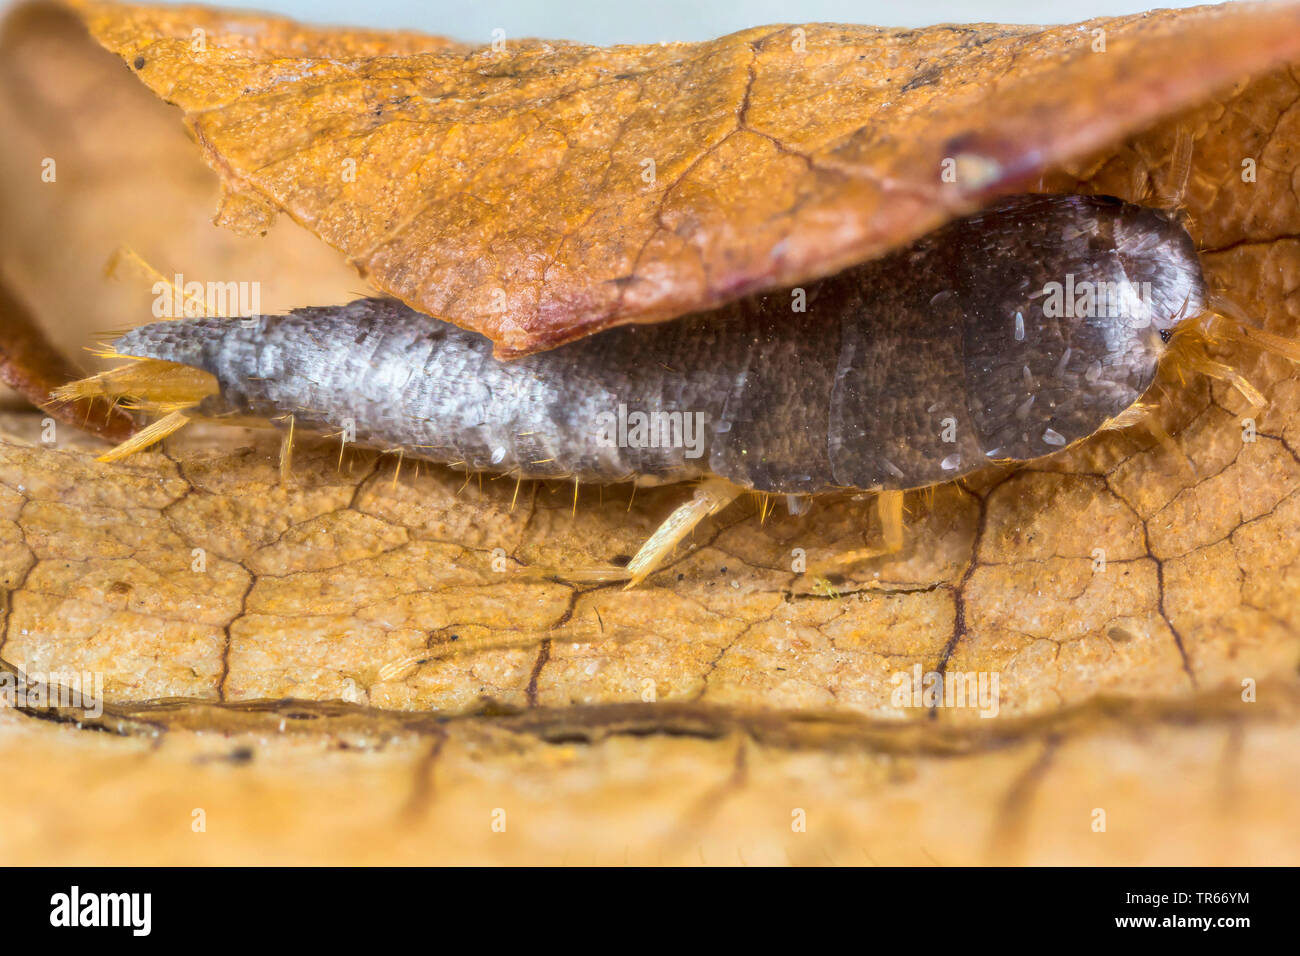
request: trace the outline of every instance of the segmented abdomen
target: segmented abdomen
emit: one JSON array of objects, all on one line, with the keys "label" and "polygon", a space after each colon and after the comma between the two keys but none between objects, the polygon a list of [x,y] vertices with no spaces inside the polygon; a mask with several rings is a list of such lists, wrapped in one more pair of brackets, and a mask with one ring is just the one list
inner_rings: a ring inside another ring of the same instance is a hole
[{"label": "segmented abdomen", "polygon": [[[122,354],[171,360],[205,369],[217,377],[222,394],[204,410],[274,417],[292,413],[298,427],[355,432],[356,442],[475,469],[604,483],[634,478],[675,482],[711,473],[760,490],[808,494],[833,487],[911,488],[957,477],[995,458],[1034,458],[1086,434],[1137,399],[1152,380],[1161,347],[1155,332],[1202,307],[1205,287],[1188,234],[1162,214],[1102,197],[1016,197],[976,216],[956,222],[901,251],[805,287],[748,299],[722,309],[660,324],[616,328],[560,348],[507,363],[495,360],[488,340],[382,298],[247,320],[202,319],[159,323],[134,330],[114,343]],[[1148,281],[1153,289],[1145,327],[1132,316],[1051,316],[1043,306],[1043,288],[1070,275],[1072,283]]]}]

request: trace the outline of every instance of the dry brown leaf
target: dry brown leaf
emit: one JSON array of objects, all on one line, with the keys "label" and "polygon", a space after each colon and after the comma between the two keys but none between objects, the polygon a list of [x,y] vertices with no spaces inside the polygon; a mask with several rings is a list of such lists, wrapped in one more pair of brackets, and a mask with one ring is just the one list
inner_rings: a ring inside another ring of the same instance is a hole
[{"label": "dry brown leaf", "polygon": [[77,375],[76,370],[66,362],[36,324],[29,311],[0,280],[0,328],[5,329],[0,345],[0,381],[12,388],[30,403],[47,409],[53,418],[93,432],[109,440],[120,441],[133,431],[133,421],[124,411],[112,407],[103,399],[81,400],[69,403],[50,403],[50,392]]},{"label": "dry brown leaf", "polygon": [[[903,555],[859,567],[832,596],[810,593],[790,568],[793,548],[840,551],[878,535],[868,502],[826,498],[807,516],[757,519],[743,502],[698,531],[694,546],[639,591],[531,582],[509,572],[530,565],[588,566],[631,553],[682,492],[583,488],[573,516],[571,487],[526,487],[512,512],[513,482],[476,480],[408,461],[394,482],[394,461],[318,445],[300,449],[292,488],[280,488],[272,437],[190,427],[160,451],[117,465],[97,465],[73,435],[41,448],[35,419],[10,416],[0,450],[0,575],[7,593],[2,660],[33,675],[81,669],[103,673],[109,710],[93,723],[123,735],[87,734],[1,713],[0,752],[16,783],[0,796],[0,812],[38,820],[36,827],[4,830],[8,858],[93,861],[453,861],[974,863],[978,862],[1247,863],[1300,861],[1296,805],[1300,639],[1299,377],[1284,361],[1234,350],[1227,355],[1270,397],[1254,442],[1243,442],[1244,403],[1234,392],[1197,378],[1170,388],[1159,415],[1196,472],[1141,432],[1103,435],[1030,469],[995,470],[910,500],[910,540]],[[1127,194],[1137,181],[1162,190],[1177,128],[1197,141],[1186,201],[1212,278],[1275,332],[1297,334],[1300,210],[1293,187],[1300,83],[1291,67],[1261,77],[1047,176],[1046,186]],[[892,698],[894,674],[933,670],[999,675],[999,716],[983,720],[973,708],[897,709]],[[189,831],[195,805],[222,821],[223,842]],[[493,843],[488,814],[496,806],[510,812],[510,835]],[[791,832],[792,810],[808,811],[808,833]],[[1242,160],[1256,161],[1258,182],[1242,182]],[[1095,809],[1108,812],[1107,833],[1092,831]],[[28,713],[58,720],[74,715],[33,706]]]},{"label": "dry brown leaf", "polygon": [[[152,318],[150,284],[125,276],[109,282],[102,276],[118,248],[131,247],[170,277],[179,273],[191,280],[240,280],[256,285],[266,312],[345,302],[368,290],[336,252],[291,223],[262,238],[244,238],[209,224],[220,189],[174,112],[125,72],[118,58],[98,48],[74,15],[61,6],[38,3],[17,8],[4,20],[0,46],[0,127],[6,132],[0,155],[0,204],[5,228],[0,231],[0,255],[6,283],[32,316],[33,323],[77,369],[62,376],[58,384],[99,366],[84,348]],[[55,162],[53,183],[41,178],[47,161]]]},{"label": "dry brown leaf", "polygon": [[[824,25],[758,27],[709,42],[599,48],[531,39],[473,48],[441,38],[306,28],[286,21],[196,8],[154,7],[74,0],[94,35],[158,94],[178,106],[228,193],[223,220],[259,232],[279,208],[347,255],[379,288],[430,314],[488,335],[503,356],[537,351],[616,324],[676,317],[752,293],[828,275],[928,231],[953,215],[1136,131],[1246,76],[1300,58],[1300,6],[1229,5],[1096,20],[1064,27],[944,26],[915,31]],[[956,183],[941,181],[944,160],[956,163]]]}]

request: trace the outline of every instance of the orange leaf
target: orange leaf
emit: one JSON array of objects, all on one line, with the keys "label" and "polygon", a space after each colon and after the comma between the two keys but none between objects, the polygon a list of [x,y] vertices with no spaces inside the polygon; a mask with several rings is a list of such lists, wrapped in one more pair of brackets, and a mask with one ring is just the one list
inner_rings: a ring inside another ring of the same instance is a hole
[{"label": "orange leaf", "polygon": [[[1300,7],[1231,5],[1112,18],[1061,27],[943,26],[914,31],[826,25],[759,27],[707,42],[601,48],[534,40],[471,48],[442,38],[303,27],[283,20],[189,7],[152,7],[74,0],[96,38],[125,61],[152,90],[177,105],[234,202],[222,216],[229,223],[264,230],[269,208],[283,210],[347,256],[379,288],[432,315],[486,334],[504,356],[538,351],[613,325],[671,318],[763,290],[825,276],[913,238],[951,217],[1198,102],[1236,80],[1300,57]],[[941,181],[945,159],[959,172],[955,184]]]}]

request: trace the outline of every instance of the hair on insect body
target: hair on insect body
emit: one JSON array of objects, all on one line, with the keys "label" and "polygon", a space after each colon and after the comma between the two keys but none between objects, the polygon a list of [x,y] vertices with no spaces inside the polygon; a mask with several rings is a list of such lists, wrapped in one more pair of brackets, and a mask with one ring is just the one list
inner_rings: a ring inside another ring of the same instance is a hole
[{"label": "hair on insect body", "polygon": [[[1300,361],[1298,344],[1250,326],[1239,309],[1209,293],[1193,239],[1174,213],[1105,196],[1032,194],[1008,197],[891,253],[806,286],[806,313],[791,314],[789,290],[760,295],[666,323],[617,327],[544,353],[502,363],[486,338],[380,297],[240,321],[217,318],[179,319],[138,327],[114,341],[111,353],[134,362],[59,389],[57,398],[122,397],[162,418],[102,457],[111,460],[149,446],[194,418],[271,420],[287,430],[332,433],[354,428],[356,444],[473,470],[586,484],[698,482],[693,497],[670,515],[624,568],[564,570],[568,579],[642,581],[693,528],[748,490],[792,499],[848,489],[878,493],[882,546],[838,556],[823,569],[902,549],[904,492],[945,483],[994,462],[1023,462],[1050,455],[1097,432],[1139,423],[1151,407],[1143,401],[1164,358],[1231,382],[1255,405],[1264,398],[1234,370],[1210,358],[1205,343],[1233,338]],[[281,459],[287,470],[291,436]]]}]

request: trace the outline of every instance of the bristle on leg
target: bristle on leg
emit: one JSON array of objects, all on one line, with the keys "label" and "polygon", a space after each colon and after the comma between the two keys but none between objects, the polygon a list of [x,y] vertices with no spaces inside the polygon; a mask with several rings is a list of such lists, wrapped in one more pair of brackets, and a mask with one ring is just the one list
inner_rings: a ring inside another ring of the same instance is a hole
[{"label": "bristle on leg", "polygon": [[215,378],[204,371],[175,363],[152,359],[133,359],[127,364],[56,388],[51,394],[52,401],[67,402],[90,398],[103,398],[123,407],[145,411],[162,417],[97,458],[102,462],[116,461],[149,447],[181,428],[192,419],[186,414],[205,398],[218,392]]},{"label": "bristle on leg", "polygon": [[876,500],[876,507],[882,530],[882,546],[847,551],[817,565],[815,569],[809,569],[807,573],[817,581],[827,574],[864,561],[901,552],[905,542],[904,517],[905,493],[898,490],[887,490],[879,493]]},{"label": "bristle on leg", "polygon": [[1203,319],[1202,326],[1205,336],[1210,340],[1227,340],[1252,346],[1300,364],[1300,341],[1273,333],[1257,327],[1243,308],[1231,299],[1217,295],[1212,301],[1211,309]]},{"label": "bristle on leg", "polygon": [[287,416],[288,425],[282,437],[280,449],[279,462],[280,482],[282,487],[288,487],[291,479],[295,430],[295,417],[292,413]]},{"label": "bristle on leg", "polygon": [[179,411],[174,411],[139,431],[139,432],[95,459],[100,462],[111,462],[120,460],[157,443],[186,425],[191,419]]},{"label": "bristle on leg", "polygon": [[1247,378],[1234,368],[1211,357],[1206,347],[1224,339],[1246,340],[1235,330],[1240,326],[1211,311],[1197,321],[1185,323],[1174,335],[1169,344],[1167,355],[1174,373],[1195,372],[1231,384],[1253,408],[1263,408],[1267,403],[1265,397]]},{"label": "bristle on leg", "polygon": [[691,500],[674,511],[645,543],[628,564],[626,569],[630,578],[624,589],[635,586],[660,566],[680,541],[704,519],[719,512],[739,496],[743,489],[724,479],[710,478],[698,485]]},{"label": "bristle on leg", "polygon": [[722,478],[708,478],[697,486],[691,500],[675,509],[642,546],[625,567],[590,568],[586,569],[553,569],[529,568],[518,572],[526,577],[541,577],[574,582],[606,583],[624,581],[625,589],[634,587],[663,565],[680,541],[706,518],[719,512],[741,495],[744,489]]},{"label": "bristle on leg", "polygon": [[190,408],[219,391],[215,378],[202,370],[171,362],[152,359],[135,359],[127,364],[60,386],[52,391],[51,400],[64,402],[100,397],[115,401],[122,401],[130,407],[163,413]]}]

